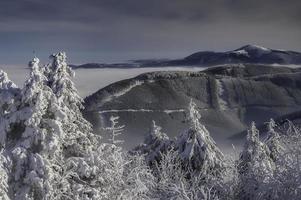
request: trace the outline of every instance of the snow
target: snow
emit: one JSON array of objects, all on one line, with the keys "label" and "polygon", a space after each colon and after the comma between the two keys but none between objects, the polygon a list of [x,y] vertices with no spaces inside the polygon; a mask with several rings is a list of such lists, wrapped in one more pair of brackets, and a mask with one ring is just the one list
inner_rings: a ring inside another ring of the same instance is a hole
[{"label": "snow", "polygon": [[225,97],[225,93],[223,84],[221,80],[217,79],[216,80],[217,89],[218,95],[218,103],[220,107],[221,110],[227,110],[228,108],[228,104]]},{"label": "snow", "polygon": [[238,55],[240,55],[244,56],[249,57],[249,55],[247,51],[243,49],[241,50],[232,51],[231,53]]},{"label": "snow", "polygon": [[166,133],[162,132],[162,128],[161,127],[157,125],[155,121],[153,121],[151,126],[150,131],[146,138],[145,137],[144,143],[136,147],[132,152],[134,153],[138,153],[144,155],[146,160],[150,165],[155,164],[155,162],[161,160],[162,156],[162,154],[166,153],[173,145],[173,143],[169,138]]},{"label": "snow", "polygon": [[189,115],[189,119],[191,124],[189,129],[183,132],[177,139],[176,143],[178,151],[180,156],[183,161],[188,163],[193,169],[201,171],[203,173],[209,174],[213,173],[219,176],[224,166],[224,156],[223,154],[216,145],[205,126],[201,124],[200,120],[201,116],[197,108],[197,106],[191,99],[188,109]]},{"label": "snow", "polygon": [[100,114],[105,113],[111,113],[128,112],[163,112],[167,114],[175,113],[180,112],[185,112],[185,109],[175,109],[159,110],[143,109],[124,109],[116,110],[118,109],[113,109],[111,110],[106,110],[98,111]]},{"label": "snow", "polygon": [[101,100],[105,103],[106,102],[108,102],[112,100],[117,97],[119,97],[127,93],[133,89],[134,88],[143,84],[145,82],[143,81],[136,80],[136,81],[123,89],[114,93],[113,95],[110,95],[103,99]]},{"label": "snow", "polygon": [[247,45],[244,49],[248,51],[249,50],[260,50],[264,52],[271,52],[271,50],[267,48],[257,45]]}]

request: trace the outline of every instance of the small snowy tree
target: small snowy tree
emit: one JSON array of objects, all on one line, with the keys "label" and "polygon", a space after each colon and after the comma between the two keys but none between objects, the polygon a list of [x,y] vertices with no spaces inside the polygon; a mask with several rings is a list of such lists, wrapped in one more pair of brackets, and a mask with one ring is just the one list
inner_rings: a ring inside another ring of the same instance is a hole
[{"label": "small snowy tree", "polygon": [[269,157],[270,153],[269,149],[266,144],[262,143],[259,139],[259,132],[256,127],[254,122],[252,122],[251,127],[248,131],[247,139],[242,152],[239,159],[238,168],[241,184],[241,190],[239,198],[242,199],[254,199],[258,198],[264,194],[259,193],[260,187],[262,187],[264,182],[270,181],[268,180],[272,178],[274,168],[275,168],[273,160]]},{"label": "small snowy tree", "polygon": [[122,132],[124,129],[125,125],[117,125],[120,123],[118,122],[119,116],[111,116],[110,118],[111,126],[106,128],[107,132],[108,131],[110,135],[109,141],[113,144],[115,145],[120,144],[124,142],[123,140],[119,140],[115,137],[117,137],[122,134]]},{"label": "small snowy tree", "polygon": [[191,100],[188,110],[189,112],[190,128],[180,135],[177,141],[177,146],[179,154],[186,165],[191,168],[203,174],[212,174],[220,176],[224,168],[224,160],[223,162],[224,157],[222,153],[216,145],[215,141],[211,137],[208,130],[201,124],[200,119],[200,113],[198,112],[196,104]]},{"label": "small snowy tree", "polygon": [[280,143],[280,138],[279,134],[275,129],[277,126],[274,120],[273,119],[270,119],[269,123],[268,121],[268,128],[267,137],[265,141],[265,143],[268,147],[270,151],[270,156],[274,162],[276,161],[279,156],[281,149],[282,151],[281,141]]},{"label": "small snowy tree", "polygon": [[150,129],[150,133],[145,137],[144,143],[136,147],[133,151],[134,153],[137,152],[141,155],[141,154],[145,155],[145,158],[148,164],[151,165],[155,163],[153,162],[160,162],[162,155],[172,148],[173,144],[173,143],[165,133],[161,131],[162,129],[160,126],[156,125],[155,121],[152,121],[152,125]]}]

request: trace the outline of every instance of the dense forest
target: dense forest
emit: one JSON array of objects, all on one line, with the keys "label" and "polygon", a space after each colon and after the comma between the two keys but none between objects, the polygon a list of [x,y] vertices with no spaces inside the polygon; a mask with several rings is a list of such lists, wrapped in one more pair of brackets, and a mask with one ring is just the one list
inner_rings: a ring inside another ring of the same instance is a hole
[{"label": "dense forest", "polygon": [[50,55],[51,61],[48,65],[40,66],[38,57],[29,62],[30,74],[23,87],[19,88],[10,80],[5,72],[0,72],[0,199],[6,200],[75,199],[79,200],[120,199],[155,199],[196,200],[200,199],[213,200],[236,199],[301,199],[301,166],[300,162],[301,148],[301,131],[288,120],[285,126],[278,126],[272,118],[267,124],[268,130],[265,137],[261,138],[254,122],[250,125],[242,152],[237,152],[233,146],[233,155],[224,155],[201,122],[197,106],[192,99],[186,110],[190,123],[190,127],[174,139],[163,132],[155,118],[151,125],[151,129],[144,142],[127,153],[121,146],[122,141],[118,137],[122,132],[124,125],[118,125],[118,116],[111,116],[111,127],[102,127],[111,134],[108,143],[102,139],[102,133],[93,133],[91,124],[85,120],[81,112],[83,108],[83,102],[72,80],[74,73],[67,63],[65,52]]}]

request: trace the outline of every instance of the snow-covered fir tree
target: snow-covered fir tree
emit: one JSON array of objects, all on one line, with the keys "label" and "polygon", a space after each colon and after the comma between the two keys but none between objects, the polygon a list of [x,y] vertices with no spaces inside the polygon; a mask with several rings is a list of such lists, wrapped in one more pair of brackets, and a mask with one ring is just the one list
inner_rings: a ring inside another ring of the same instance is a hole
[{"label": "snow-covered fir tree", "polygon": [[275,161],[276,161],[279,156],[281,150],[283,149],[281,145],[280,138],[279,134],[275,129],[277,126],[274,120],[273,119],[269,119],[271,120],[267,123],[268,128],[267,137],[265,141],[265,143],[268,147],[270,151],[270,156],[274,162]]},{"label": "snow-covered fir tree", "polygon": [[59,108],[56,98],[51,89],[46,85],[47,79],[43,74],[39,65],[39,59],[35,58],[29,65],[31,69],[30,76],[21,92],[22,96],[20,105],[18,110],[10,117],[16,121],[11,125],[9,135],[10,139],[4,153],[12,162],[10,171],[9,186],[11,199],[40,199],[51,198],[54,185],[52,180],[56,179],[57,173],[52,166],[56,164],[54,159],[59,153],[59,149],[60,137],[62,133],[60,119],[62,113]]},{"label": "snow-covered fir tree", "polygon": [[162,155],[172,148],[174,145],[172,140],[170,140],[166,133],[162,132],[162,128],[156,124],[154,120],[153,119],[149,134],[146,137],[143,144],[140,145],[133,150],[133,152],[137,152],[144,155],[147,162],[150,165],[154,164],[154,162],[160,162]]},{"label": "snow-covered fir tree", "polygon": [[224,168],[224,158],[223,154],[219,149],[214,141],[211,137],[208,130],[201,124],[200,119],[201,116],[199,112],[195,103],[191,100],[188,108],[190,124],[190,128],[180,135],[177,140],[177,145],[178,151],[184,163],[193,169],[198,171],[204,174],[211,174],[220,175]]},{"label": "snow-covered fir tree", "polygon": [[99,138],[92,134],[92,126],[83,116],[80,109],[83,109],[83,99],[79,95],[77,90],[72,80],[74,73],[68,65],[66,60],[67,58],[65,52],[59,52],[59,53],[51,55],[52,63],[47,66],[44,72],[48,77],[48,86],[52,89],[58,100],[59,105],[62,110],[66,116],[62,123],[62,129],[64,130],[65,134],[62,139],[64,140],[63,144],[66,148],[64,152],[67,156],[78,156],[90,150],[89,148],[93,147],[98,142]]},{"label": "snow-covered fir tree", "polygon": [[7,133],[9,130],[10,118],[10,114],[16,111],[18,106],[20,103],[20,89],[9,79],[7,75],[4,71],[0,70],[0,149],[5,145],[6,141]]},{"label": "snow-covered fir tree", "polygon": [[259,193],[260,187],[262,187],[264,182],[267,182],[273,175],[273,171],[275,167],[274,163],[270,156],[270,151],[268,147],[265,143],[261,142],[259,138],[259,132],[254,123],[253,121],[250,128],[248,131],[246,142],[240,156],[238,163],[238,168],[241,184],[241,189],[239,199],[256,199],[260,197],[263,198],[264,194]]}]

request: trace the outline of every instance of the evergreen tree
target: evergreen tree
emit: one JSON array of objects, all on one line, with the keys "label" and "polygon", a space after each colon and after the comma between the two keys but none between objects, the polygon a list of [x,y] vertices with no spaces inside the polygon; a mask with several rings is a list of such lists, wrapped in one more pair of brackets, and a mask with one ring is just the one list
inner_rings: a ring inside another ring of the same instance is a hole
[{"label": "evergreen tree", "polygon": [[1,70],[0,71],[0,149],[5,146],[6,141],[7,137],[7,132],[9,132],[9,124],[11,123],[10,118],[11,113],[16,112],[17,108],[20,103],[20,90],[8,77],[6,73]]},{"label": "evergreen tree", "polygon": [[283,148],[281,144],[280,138],[279,134],[275,129],[277,126],[274,120],[273,119],[269,119],[271,120],[266,124],[268,124],[268,128],[267,137],[265,141],[265,143],[269,149],[270,151],[270,155],[271,159],[275,162],[279,156],[280,152]]},{"label": "evergreen tree", "polygon": [[146,137],[143,144],[140,145],[133,150],[133,152],[137,152],[141,155],[145,155],[146,162],[150,165],[154,164],[156,162],[160,162],[162,155],[163,154],[164,154],[174,146],[172,141],[169,138],[166,133],[162,132],[162,128],[160,126],[156,125],[155,121],[152,121],[152,125],[149,133]]},{"label": "evergreen tree", "polygon": [[189,167],[204,174],[212,174],[220,176],[222,171],[224,167],[224,160],[223,162],[224,157],[222,153],[216,145],[215,141],[211,137],[208,130],[201,124],[200,119],[201,116],[197,109],[196,104],[191,100],[188,110],[189,112],[190,128],[180,135],[177,141],[177,147],[180,155],[184,163]]},{"label": "evergreen tree", "polygon": [[51,198],[54,185],[51,181],[57,178],[57,173],[54,169],[55,161],[55,157],[60,155],[59,142],[60,144],[60,137],[63,133],[61,128],[60,117],[62,114],[57,103],[57,100],[51,89],[46,85],[47,79],[41,72],[39,65],[39,59],[35,58],[29,65],[31,69],[30,76],[21,92],[22,96],[21,102],[17,111],[13,114],[12,118],[17,119],[14,124],[14,128],[9,133],[11,139],[8,146],[5,150],[5,155],[11,159],[12,163],[9,180],[9,184],[10,194],[12,199],[44,199]]},{"label": "evergreen tree", "polygon": [[247,139],[242,152],[240,155],[238,166],[239,175],[240,175],[241,186],[240,199],[254,199],[259,198],[260,193],[259,192],[259,188],[264,185],[262,184],[268,180],[273,177],[274,161],[269,157],[270,153],[269,149],[266,144],[265,144],[259,140],[259,132],[256,127],[254,122],[252,122],[251,127],[248,131]]},{"label": "evergreen tree", "polygon": [[51,88],[56,96],[60,107],[66,115],[62,123],[62,127],[65,133],[64,140],[63,144],[65,145],[65,156],[69,157],[72,156],[82,156],[89,151],[89,149],[96,145],[99,139],[99,138],[92,134],[92,125],[86,120],[84,118],[80,110],[83,109],[83,100],[79,95],[77,90],[72,80],[74,73],[71,68],[67,65],[66,56],[65,52],[59,52],[59,53],[51,55],[52,63],[46,67],[45,72],[48,76],[48,84]]}]

